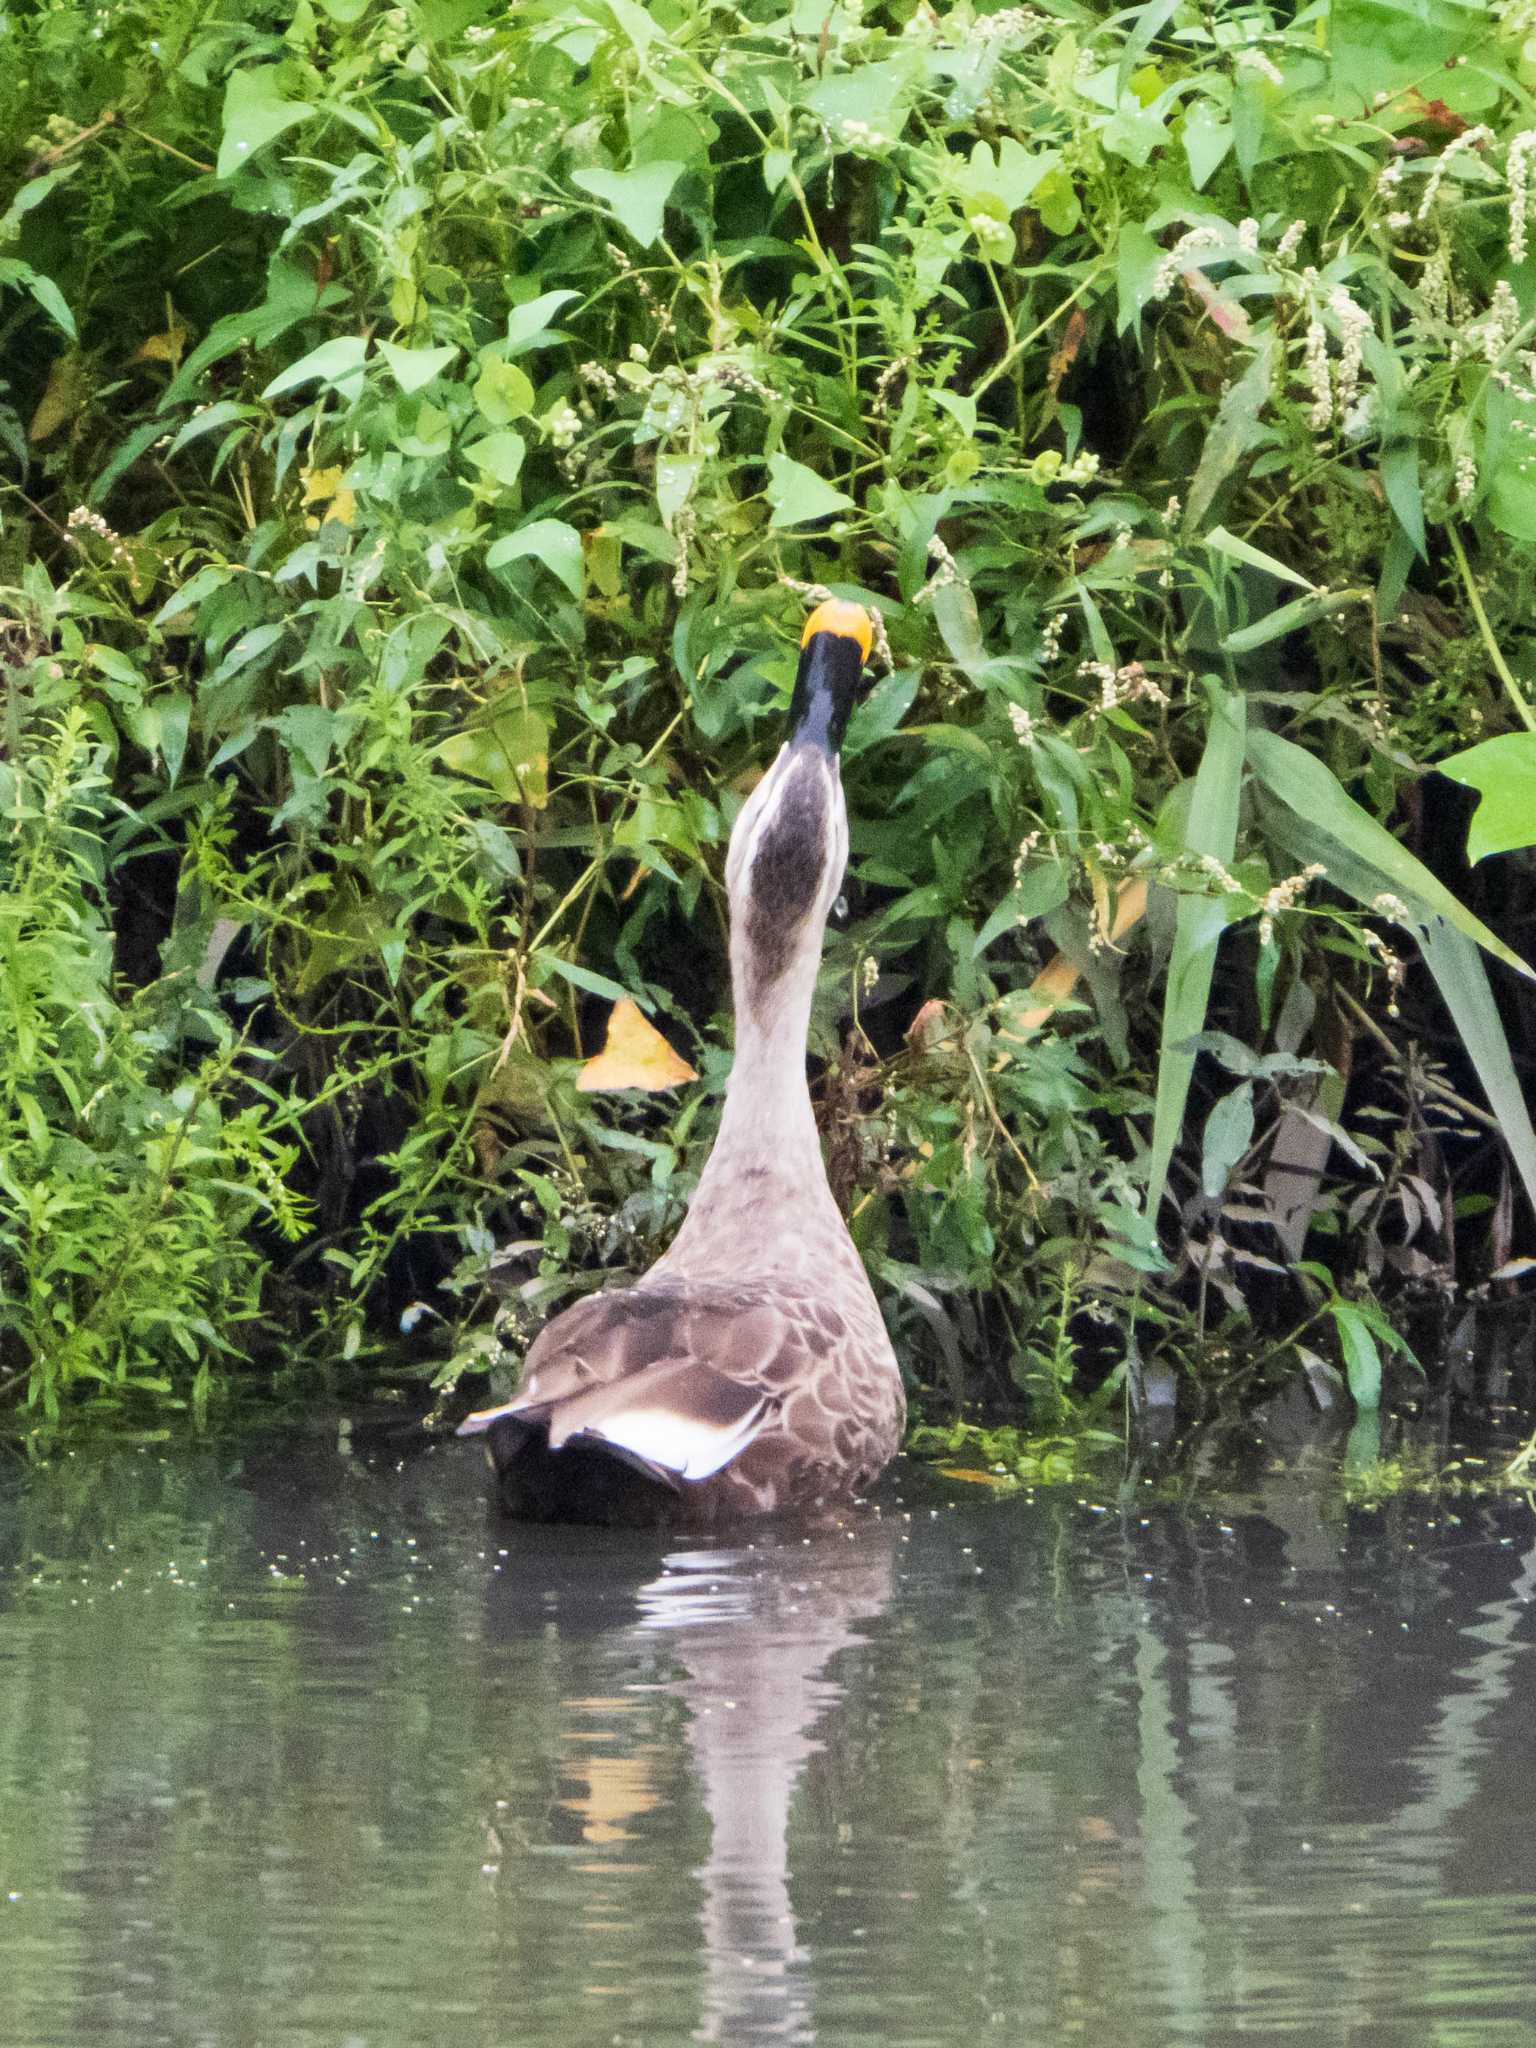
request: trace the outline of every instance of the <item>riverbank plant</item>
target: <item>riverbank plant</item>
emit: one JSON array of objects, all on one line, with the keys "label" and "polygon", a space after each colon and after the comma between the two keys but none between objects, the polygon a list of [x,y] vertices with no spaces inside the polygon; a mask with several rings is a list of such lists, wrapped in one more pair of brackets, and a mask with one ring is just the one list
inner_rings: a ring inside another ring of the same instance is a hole
[{"label": "riverbank plant", "polygon": [[[491,1362],[564,1298],[659,1251],[706,1152],[727,1064],[721,860],[734,811],[775,744],[806,602],[829,589],[880,614],[877,672],[845,752],[854,845],[845,916],[831,935],[814,1045],[835,1183],[917,1378],[1058,1430],[1131,1378],[1149,1399],[1212,1367],[1202,1334],[1378,1396],[1393,1294],[1522,1284],[1536,1178],[1531,1116],[1531,572],[1536,523],[1535,16],[1527,4],[1029,6],[624,0],[306,0],[297,8],[46,0],[0,11],[0,396],[4,721],[0,774],[0,1393],[45,1405],[126,1389],[199,1400],[239,1352],[312,1368],[405,1339],[447,1376]],[[583,1094],[576,1081],[620,998],[632,997],[702,1076],[671,1094]]]}]

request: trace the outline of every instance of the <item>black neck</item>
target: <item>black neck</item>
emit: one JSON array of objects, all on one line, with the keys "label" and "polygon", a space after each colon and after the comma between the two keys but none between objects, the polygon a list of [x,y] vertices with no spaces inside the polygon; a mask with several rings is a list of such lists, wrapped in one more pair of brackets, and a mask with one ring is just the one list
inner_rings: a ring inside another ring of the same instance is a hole
[{"label": "black neck", "polygon": [[863,665],[863,652],[857,640],[846,634],[825,631],[814,633],[802,648],[790,709],[786,738],[790,745],[813,745],[831,756],[838,754],[858,692]]}]

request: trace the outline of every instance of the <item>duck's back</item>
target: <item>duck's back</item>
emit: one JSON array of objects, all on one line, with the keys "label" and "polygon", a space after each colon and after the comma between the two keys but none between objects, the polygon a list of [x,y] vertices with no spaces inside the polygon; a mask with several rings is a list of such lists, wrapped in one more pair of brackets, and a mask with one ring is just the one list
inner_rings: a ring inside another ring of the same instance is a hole
[{"label": "duck's back", "polygon": [[512,1405],[489,1418],[488,1437],[507,1509],[536,1518],[710,1521],[846,1499],[870,1484],[898,1446],[906,1408],[898,1370],[863,1268],[843,1273],[834,1291],[820,1275],[784,1272],[730,1282],[671,1272],[665,1261],[636,1286],[592,1295],[552,1321],[530,1348],[522,1386]]}]

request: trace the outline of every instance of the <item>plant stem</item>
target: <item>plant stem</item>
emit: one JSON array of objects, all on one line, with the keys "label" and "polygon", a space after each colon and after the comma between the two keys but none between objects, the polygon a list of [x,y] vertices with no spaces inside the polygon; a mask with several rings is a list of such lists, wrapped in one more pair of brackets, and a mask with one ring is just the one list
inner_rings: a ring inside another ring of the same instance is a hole
[{"label": "plant stem", "polygon": [[1465,592],[1493,667],[1503,683],[1518,715],[1528,731],[1536,733],[1536,714],[1509,667],[1496,641],[1459,535],[1454,526],[1447,526],[1446,530]]}]

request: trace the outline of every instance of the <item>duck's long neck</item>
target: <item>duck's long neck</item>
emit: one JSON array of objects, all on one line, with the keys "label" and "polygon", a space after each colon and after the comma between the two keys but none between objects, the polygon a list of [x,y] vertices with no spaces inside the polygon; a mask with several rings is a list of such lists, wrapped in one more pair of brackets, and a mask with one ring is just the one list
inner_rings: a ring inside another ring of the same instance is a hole
[{"label": "duck's long neck", "polygon": [[835,1244],[842,1229],[827,1181],[805,1075],[807,1034],[826,922],[848,855],[848,833],[838,769],[839,749],[869,644],[869,623],[861,608],[832,600],[819,607],[807,625],[790,711],[790,730],[777,759],[736,819],[725,869],[731,905],[731,962],[736,1025],[736,1052],[718,1134],[681,1231],[660,1267],[706,1270],[767,1266],[796,1255],[785,1221],[814,1206],[835,1226],[820,1241]]},{"label": "duck's long neck", "polygon": [[802,932],[788,966],[765,991],[749,933],[738,926],[732,932],[731,957],[737,1045],[718,1135],[704,1179],[759,1168],[776,1177],[826,1184],[806,1074],[807,1036],[825,925],[819,919]]}]

